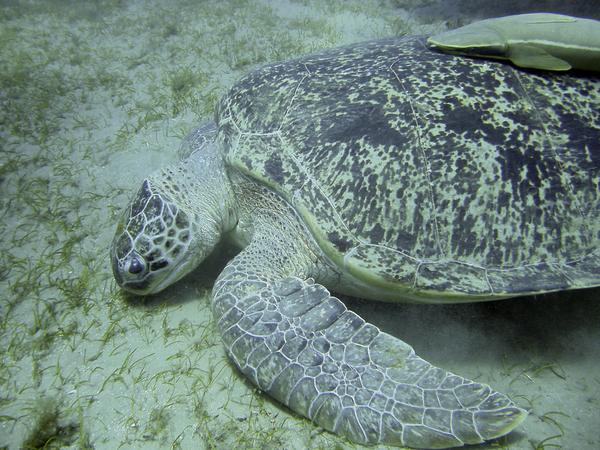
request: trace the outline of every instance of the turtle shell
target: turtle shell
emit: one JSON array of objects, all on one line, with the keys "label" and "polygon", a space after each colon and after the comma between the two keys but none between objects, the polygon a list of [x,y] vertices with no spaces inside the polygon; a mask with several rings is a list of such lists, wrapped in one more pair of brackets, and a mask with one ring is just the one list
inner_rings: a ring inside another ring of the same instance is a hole
[{"label": "turtle shell", "polygon": [[501,62],[446,55],[426,48],[424,37],[410,37],[357,44],[263,67],[242,78],[221,101],[217,110],[218,136],[229,170],[238,170],[273,188],[297,210],[327,256],[344,271],[369,286],[393,290],[408,297],[446,301],[502,297],[600,285],[600,78],[587,75],[525,71]]}]

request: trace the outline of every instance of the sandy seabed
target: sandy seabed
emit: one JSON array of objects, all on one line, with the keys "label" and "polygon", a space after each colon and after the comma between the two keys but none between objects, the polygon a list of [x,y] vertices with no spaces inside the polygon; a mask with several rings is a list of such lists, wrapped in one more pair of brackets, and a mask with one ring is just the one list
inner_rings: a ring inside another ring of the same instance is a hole
[{"label": "sandy seabed", "polygon": [[[263,64],[343,44],[404,34],[427,34],[489,16],[542,10],[592,16],[595,2],[408,1],[157,1],[3,1],[0,13],[0,300],[0,448],[188,449],[205,448],[361,448],[320,429],[258,392],[227,361],[209,310],[210,288],[228,253],[223,249],[187,278],[144,303],[119,291],[111,275],[108,250],[119,215],[145,174],[176,160],[180,140],[199,123],[210,118],[216,101],[243,73]],[[540,448],[600,449],[600,292],[596,289],[491,303],[445,306],[380,304],[349,299],[348,306],[388,332],[413,345],[418,353],[436,365],[500,389],[532,412],[525,423],[507,437],[479,448],[534,449]]]}]

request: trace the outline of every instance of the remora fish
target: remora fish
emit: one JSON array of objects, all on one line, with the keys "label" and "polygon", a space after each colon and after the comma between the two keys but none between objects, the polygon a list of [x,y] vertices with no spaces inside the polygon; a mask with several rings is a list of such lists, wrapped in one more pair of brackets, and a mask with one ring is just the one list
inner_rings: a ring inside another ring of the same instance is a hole
[{"label": "remora fish", "polygon": [[457,29],[441,33],[429,38],[427,42],[430,47],[446,52],[487,58],[506,59],[519,67],[558,71],[564,71],[572,68],[600,72],[600,21],[548,13],[533,13],[482,20]]}]

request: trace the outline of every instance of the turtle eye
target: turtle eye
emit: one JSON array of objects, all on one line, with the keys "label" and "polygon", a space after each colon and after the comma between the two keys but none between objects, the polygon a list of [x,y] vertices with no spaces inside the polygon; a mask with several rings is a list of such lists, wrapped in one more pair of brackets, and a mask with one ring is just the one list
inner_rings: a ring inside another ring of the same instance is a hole
[{"label": "turtle eye", "polygon": [[128,262],[128,264],[127,271],[131,274],[136,275],[141,273],[145,271],[146,267],[145,263],[141,257],[136,255],[133,255]]}]

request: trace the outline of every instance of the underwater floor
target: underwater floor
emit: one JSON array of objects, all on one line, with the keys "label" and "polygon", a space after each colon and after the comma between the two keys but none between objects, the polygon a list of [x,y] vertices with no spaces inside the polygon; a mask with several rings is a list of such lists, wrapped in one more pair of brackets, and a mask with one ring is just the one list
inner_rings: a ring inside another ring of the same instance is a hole
[{"label": "underwater floor", "polygon": [[[0,1],[0,434],[0,449],[69,448],[85,449],[362,448],[321,430],[255,390],[227,361],[210,313],[208,297],[212,283],[228,254],[223,249],[187,278],[146,302],[119,291],[111,275],[108,250],[119,215],[145,174],[176,160],[180,141],[194,126],[211,117],[215,102],[238,77],[258,65],[338,45],[403,34],[427,34],[485,17],[542,10],[593,17],[594,1],[499,2],[478,0],[298,1],[239,0],[219,1],[26,1]],[[599,289],[492,303],[447,306],[375,304],[349,299],[349,306],[386,331],[410,343],[422,357],[453,372],[492,385],[532,412],[525,422],[509,436],[477,448],[530,449],[600,449],[600,293]]]}]

